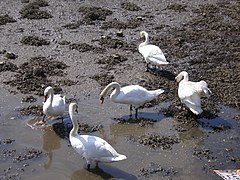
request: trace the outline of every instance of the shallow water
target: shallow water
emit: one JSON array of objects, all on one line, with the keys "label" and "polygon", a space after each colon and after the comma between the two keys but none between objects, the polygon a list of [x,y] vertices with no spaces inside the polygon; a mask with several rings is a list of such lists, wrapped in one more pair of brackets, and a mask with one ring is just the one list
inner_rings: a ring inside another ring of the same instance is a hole
[{"label": "shallow water", "polygon": [[[58,1],[48,0],[49,6],[39,8],[50,13],[53,17],[49,19],[30,19],[22,18],[19,11],[30,4],[25,1],[1,1],[0,9],[2,14],[7,14],[17,21],[0,26],[0,58],[1,66],[10,62],[18,66],[30,61],[33,57],[47,60],[65,62],[69,67],[63,70],[54,67],[47,72],[47,79],[42,78],[40,82],[33,78],[32,81],[43,88],[51,83],[62,88],[62,93],[68,98],[76,99],[80,108],[79,121],[91,125],[102,125],[103,129],[94,133],[90,133],[101,137],[108,141],[118,152],[127,155],[127,160],[110,164],[100,164],[100,169],[86,170],[86,162],[72,148],[67,137],[71,125],[66,108],[64,124],[49,122],[48,126],[35,129],[30,128],[27,124],[43,118],[36,116],[21,116],[19,110],[32,104],[28,103],[21,103],[22,97],[28,95],[19,91],[28,89],[31,83],[15,87],[11,87],[3,82],[14,79],[17,72],[7,71],[1,71],[0,78],[0,179],[138,179],[221,179],[211,170],[218,169],[235,169],[240,167],[240,122],[232,118],[240,113],[240,111],[217,104],[220,110],[216,119],[198,119],[199,127],[193,127],[189,130],[181,132],[176,131],[176,127],[180,122],[175,119],[164,116],[160,109],[173,103],[177,98],[177,86],[173,86],[174,76],[183,69],[189,71],[193,80],[203,78],[208,82],[213,94],[209,101],[216,105],[219,101],[239,107],[238,88],[237,75],[239,74],[237,61],[239,57],[237,52],[238,12],[239,3],[235,0],[229,1],[218,1],[214,0],[179,2],[173,1],[136,1],[142,11],[130,11],[122,8],[119,1],[70,1],[62,0]],[[107,97],[103,105],[99,104],[98,95],[108,81],[116,81],[122,84],[140,84],[152,89],[159,88],[167,89],[162,98],[171,102],[163,102],[151,108],[140,109],[139,117],[147,120],[152,119],[154,123],[146,124],[134,123],[134,119],[127,123],[118,123],[120,119],[129,120],[129,106],[114,104]],[[83,14],[78,11],[79,6],[90,5],[102,7],[104,3],[114,13],[107,17],[105,23],[116,18],[120,22],[126,22],[130,19],[136,19],[141,21],[141,25],[135,29],[127,28],[123,30],[123,37],[117,35],[119,28],[102,29],[103,21],[91,22],[95,25],[84,24],[72,29],[65,26],[83,19]],[[145,72],[145,62],[137,51],[137,46],[140,42],[139,32],[143,30],[149,31],[151,43],[160,45],[170,64],[157,72]],[[138,138],[150,134],[158,134],[162,136],[175,136],[180,139],[180,143],[174,143],[170,149],[164,150],[160,148],[153,149],[138,142]],[[39,46],[25,44],[20,42],[22,38],[29,35],[34,35],[49,40],[51,44]],[[117,43],[116,39],[131,46],[132,50],[127,48],[109,48],[108,44],[99,44],[103,37],[111,37]],[[83,52],[69,48],[74,43],[94,45],[89,51]],[[38,99],[34,104],[42,105],[41,97],[36,95],[42,93],[41,87],[33,90],[29,93]],[[16,59],[8,59],[2,51],[4,50],[12,52],[18,56]],[[35,65],[28,69],[18,68],[22,71],[33,71],[32,75],[42,75],[43,71],[34,71]],[[107,50],[103,53],[95,52],[97,46]],[[62,76],[51,76],[51,71],[57,74],[62,71]],[[51,61],[43,61],[42,65],[37,65],[37,70],[42,69],[44,63]],[[112,65],[125,57],[126,61]],[[110,56],[121,59],[106,59]],[[205,103],[209,111],[213,110]],[[105,65],[109,63],[113,63],[109,67]],[[71,79],[74,83],[69,85]],[[106,64],[101,64],[99,59]],[[25,77],[26,74],[19,74]]]},{"label": "shallow water", "polygon": [[[23,152],[25,148],[35,148],[44,152],[40,157],[20,162],[12,162],[12,158],[1,158],[0,165],[2,170],[1,174],[2,176],[9,167],[11,167],[10,173],[19,173],[23,179],[89,179],[109,179],[113,178],[120,179],[146,179],[141,174],[141,169],[145,169],[150,168],[150,163],[155,163],[160,164],[162,168],[172,168],[177,172],[175,175],[165,176],[174,179],[220,179],[212,172],[207,168],[212,165],[212,162],[207,162],[204,158],[201,160],[192,155],[194,148],[203,146],[211,150],[213,156],[218,158],[212,160],[216,164],[215,168],[236,168],[239,163],[231,163],[231,159],[226,159],[225,153],[230,155],[239,157],[239,139],[240,129],[239,124],[235,121],[228,119],[229,109],[222,107],[221,118],[214,120],[209,120],[210,123],[215,123],[229,122],[231,129],[220,132],[215,132],[203,126],[180,134],[176,132],[173,126],[176,122],[170,118],[165,118],[162,114],[157,112],[158,107],[143,109],[140,110],[140,116],[152,117],[159,120],[152,125],[141,127],[137,124],[133,123],[125,124],[117,123],[113,118],[113,114],[120,117],[124,114],[128,112],[128,107],[122,105],[116,110],[119,106],[111,102],[107,99],[104,105],[97,104],[98,99],[91,99],[79,102],[79,106],[81,110],[79,114],[79,121],[86,122],[89,124],[103,124],[103,131],[92,133],[105,139],[119,152],[126,155],[128,159],[120,162],[109,164],[100,164],[100,169],[93,169],[87,172],[85,160],[80,157],[71,147],[67,138],[63,139],[58,136],[51,126],[39,129],[31,129],[26,123],[34,118],[38,119],[42,117],[21,117],[18,110],[22,105],[17,96],[10,95],[3,87],[0,92],[8,97],[5,100],[6,106],[1,105],[1,125],[0,127],[1,139],[6,139],[8,138],[16,140],[11,144],[1,144],[1,152],[5,149],[14,149],[18,152]],[[172,135],[181,136],[181,142],[173,145],[172,150],[151,149],[150,147],[142,145],[130,140],[131,136],[137,137],[154,132],[163,135]],[[147,176],[153,179],[165,179],[162,173],[154,173]],[[64,121],[66,126],[70,126],[67,111]],[[231,148],[232,153],[226,152],[226,148]],[[207,170],[206,172],[204,166]]]}]

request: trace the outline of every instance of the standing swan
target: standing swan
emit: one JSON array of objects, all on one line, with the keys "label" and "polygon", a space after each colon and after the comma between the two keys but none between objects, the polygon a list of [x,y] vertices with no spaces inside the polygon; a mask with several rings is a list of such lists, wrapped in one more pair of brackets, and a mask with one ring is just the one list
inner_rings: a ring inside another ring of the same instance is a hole
[{"label": "standing swan", "polygon": [[202,93],[206,94],[205,95],[205,96],[210,97],[211,92],[209,88],[206,86],[208,86],[206,82],[202,80],[198,82],[195,82],[189,81],[189,77],[187,72],[185,71],[183,71],[175,77],[175,79],[179,84],[178,91],[178,95],[182,103],[184,103],[193,113],[197,115],[203,112],[202,108],[201,107],[201,102],[200,98]]},{"label": "standing swan", "polygon": [[43,111],[44,115],[42,121],[42,123],[45,123],[45,117],[47,116],[51,116],[55,117],[59,116],[63,117],[63,115],[65,111],[65,97],[66,96],[62,97],[58,94],[54,95],[53,88],[49,86],[45,89],[44,94],[45,99],[43,103]]},{"label": "standing swan", "polygon": [[145,60],[147,64],[147,72],[148,70],[148,65],[151,64],[155,65],[156,68],[156,66],[165,65],[169,64],[169,62],[167,62],[165,57],[162,51],[158,46],[150,44],[149,43],[148,45],[149,41],[148,33],[144,31],[141,31],[140,34],[140,38],[145,37],[145,41],[140,44],[138,48],[139,52],[141,53]]},{"label": "standing swan", "polygon": [[137,120],[138,109],[139,107],[152,100],[156,97],[164,92],[165,91],[161,89],[155,90],[150,90],[150,91],[138,85],[131,85],[123,87],[121,87],[119,83],[115,82],[112,82],[106,86],[100,94],[101,105],[104,101],[104,96],[105,98],[107,94],[110,89],[114,88],[115,90],[111,93],[110,98],[113,102],[118,103],[125,104],[129,104],[130,106],[130,117],[132,114],[132,107],[134,107],[136,111],[135,117]]},{"label": "standing swan", "polygon": [[75,103],[71,103],[69,106],[69,113],[73,126],[72,130],[70,132],[69,137],[72,147],[82,156],[86,159],[87,163],[87,167],[89,170],[91,162],[95,161],[96,162],[96,166],[98,166],[98,162],[108,162],[108,163],[122,160],[127,159],[127,157],[116,152],[116,150],[107,142],[101,138],[96,136],[88,135],[79,135],[78,132],[78,124],[76,118],[76,113],[74,112],[78,112],[78,105]]}]

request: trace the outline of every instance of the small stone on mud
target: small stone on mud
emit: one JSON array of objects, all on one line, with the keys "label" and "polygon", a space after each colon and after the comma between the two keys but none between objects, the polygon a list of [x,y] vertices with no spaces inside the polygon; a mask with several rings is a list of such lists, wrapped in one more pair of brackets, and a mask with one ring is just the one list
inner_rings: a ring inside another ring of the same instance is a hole
[{"label": "small stone on mud", "polygon": [[122,37],[123,37],[123,31],[121,30],[122,31],[117,31],[116,34],[117,36]]},{"label": "small stone on mud", "polygon": [[5,53],[6,58],[11,59],[16,59],[17,57],[17,55],[12,52],[9,52],[9,51]]}]

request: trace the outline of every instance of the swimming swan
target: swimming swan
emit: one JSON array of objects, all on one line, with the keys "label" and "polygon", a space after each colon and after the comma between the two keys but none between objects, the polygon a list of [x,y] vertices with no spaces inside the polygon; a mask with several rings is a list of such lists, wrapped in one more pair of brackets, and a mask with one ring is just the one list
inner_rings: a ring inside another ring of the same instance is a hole
[{"label": "swimming swan", "polygon": [[138,48],[139,52],[141,53],[145,60],[147,64],[147,70],[148,72],[148,68],[149,64],[152,64],[156,66],[165,65],[169,64],[169,62],[167,62],[165,57],[162,51],[159,47],[155,45],[149,44],[149,40],[148,33],[144,31],[141,31],[140,33],[140,37],[145,37],[145,41],[140,44]]},{"label": "swimming swan", "polygon": [[211,91],[208,87],[207,83],[206,82],[202,80],[198,82],[195,82],[189,81],[189,77],[187,72],[185,71],[183,71],[175,77],[175,79],[179,84],[178,91],[178,95],[182,103],[184,103],[193,113],[197,115],[203,112],[202,108],[201,107],[201,102],[200,98],[202,93],[206,95],[204,96],[210,97]]},{"label": "swimming swan", "polygon": [[48,86],[44,91],[44,95],[45,99],[43,103],[43,111],[44,115],[42,121],[44,124],[45,122],[45,117],[48,116],[56,117],[59,116],[63,117],[63,115],[65,111],[65,97],[66,96],[62,97],[58,94],[54,95],[54,92],[52,87]]},{"label": "swimming swan", "polygon": [[138,108],[148,102],[152,100],[164,92],[165,91],[161,89],[155,90],[148,90],[138,85],[131,85],[123,87],[121,87],[119,83],[115,82],[112,82],[106,86],[100,94],[101,105],[104,101],[104,97],[105,98],[107,94],[110,89],[114,88],[115,90],[111,93],[110,98],[113,102],[118,103],[125,104],[129,104],[130,106],[130,117],[132,114],[132,107],[134,107],[136,111],[135,117],[137,118]]},{"label": "swimming swan", "polygon": [[108,162],[106,163],[114,162],[122,160],[127,159],[127,157],[116,152],[116,150],[107,142],[101,138],[96,136],[88,135],[79,135],[78,132],[78,123],[76,117],[76,112],[78,112],[78,105],[75,103],[71,103],[69,106],[69,113],[73,126],[72,130],[70,132],[69,137],[72,147],[82,156],[86,159],[87,163],[87,167],[89,170],[91,162],[95,162],[97,167],[98,166],[98,162]]}]

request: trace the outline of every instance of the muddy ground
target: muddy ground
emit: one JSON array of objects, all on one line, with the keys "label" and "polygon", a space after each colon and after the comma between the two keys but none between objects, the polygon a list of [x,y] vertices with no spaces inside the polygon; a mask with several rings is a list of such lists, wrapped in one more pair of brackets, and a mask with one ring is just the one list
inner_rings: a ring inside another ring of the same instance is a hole
[{"label": "muddy ground", "polygon": [[[125,132],[113,143],[128,156],[128,160],[112,166],[125,171],[124,179],[143,179],[147,178],[158,179],[194,179],[198,178],[219,179],[211,170],[215,169],[228,168],[237,169],[240,164],[239,139],[240,129],[239,125],[240,89],[239,81],[240,77],[240,17],[240,4],[237,0],[180,1],[88,1],[18,0],[16,1],[3,1],[0,6],[0,78],[2,93],[0,98],[2,111],[0,115],[1,126],[9,126],[20,121],[25,131],[23,137],[27,135],[26,121],[33,118],[42,118],[42,98],[44,89],[48,86],[53,86],[55,92],[65,95],[68,103],[73,101],[81,104],[86,111],[84,116],[91,119],[80,123],[80,133],[93,133],[107,139],[110,138],[102,132],[109,133],[109,126],[116,125],[119,131],[126,126],[143,129],[144,133]],[[2,154],[0,159],[2,170],[0,174],[1,179],[16,178],[14,179],[29,178],[44,171],[39,170],[35,162],[40,163],[45,160],[49,152],[45,149],[35,145],[35,140],[28,144],[19,147],[23,138],[13,138],[19,135],[14,130],[11,134],[1,131],[0,148]],[[112,104],[99,107],[98,100],[100,91],[111,81],[116,81],[123,85],[138,84],[149,89],[163,88],[166,92],[151,102],[144,105],[140,111],[154,111],[155,115],[143,115],[137,120],[129,119],[128,115],[129,111],[125,106]],[[183,70],[187,71],[192,81],[206,80],[212,92],[210,99],[202,98],[203,113],[197,116],[191,113],[179,100],[177,94],[177,86],[174,80],[175,76]],[[138,33],[143,30],[148,31],[150,38],[150,43],[160,46],[170,64],[147,72],[145,63],[137,48],[141,41]],[[192,160],[181,167],[181,162],[173,158],[176,162],[163,162],[164,158],[154,159],[148,158],[148,154],[153,157],[162,153],[169,160],[171,155],[182,150],[193,159],[194,163],[200,164],[197,170],[190,168]],[[68,134],[71,128],[66,112],[67,124],[61,124],[57,123],[50,128],[54,135],[62,139],[69,153]],[[109,177],[118,178],[119,172],[114,174],[114,170],[108,167],[108,172],[99,170],[90,172],[99,176],[93,178],[106,179],[106,174],[110,173]],[[135,154],[124,151],[122,147],[143,147],[144,151],[141,155],[141,149]],[[88,175],[89,172],[80,170],[73,173],[72,179]],[[136,168],[123,166],[135,157],[134,162],[138,164]],[[171,123],[164,127],[164,119],[171,119]],[[185,147],[185,141],[190,141],[193,146]],[[55,163],[64,163],[64,159],[58,159]],[[201,136],[200,141],[197,134],[192,131],[200,132]],[[38,135],[49,130],[36,131]],[[51,178],[51,173],[47,175],[40,177]],[[161,128],[170,130],[164,134]],[[61,178],[70,178],[65,173]],[[72,168],[65,171],[71,174]],[[64,156],[64,147],[60,154]],[[7,121],[8,117],[15,121]],[[217,138],[214,144],[210,142]],[[58,144],[56,149],[61,148]],[[31,164],[34,168],[30,170]]]}]

